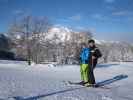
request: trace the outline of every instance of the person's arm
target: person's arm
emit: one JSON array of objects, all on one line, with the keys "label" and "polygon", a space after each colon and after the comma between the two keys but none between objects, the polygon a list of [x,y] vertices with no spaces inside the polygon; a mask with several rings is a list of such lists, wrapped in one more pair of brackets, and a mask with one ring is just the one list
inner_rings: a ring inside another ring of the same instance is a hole
[{"label": "person's arm", "polygon": [[94,58],[95,57],[97,59],[101,57],[102,57],[102,55],[101,51],[97,48],[95,48]]},{"label": "person's arm", "polygon": [[82,59],[82,49],[80,52],[79,60],[81,63]]}]

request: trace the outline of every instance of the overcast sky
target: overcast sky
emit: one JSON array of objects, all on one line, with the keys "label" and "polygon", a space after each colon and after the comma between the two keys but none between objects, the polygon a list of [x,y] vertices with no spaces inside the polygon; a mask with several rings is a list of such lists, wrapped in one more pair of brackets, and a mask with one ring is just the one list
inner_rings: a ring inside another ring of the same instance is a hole
[{"label": "overcast sky", "polygon": [[94,37],[101,40],[118,40],[124,41],[133,42],[133,0],[0,0],[0,13],[1,11],[0,18],[0,32],[7,32],[8,27],[14,17],[15,16],[19,14],[27,13],[31,14],[35,16],[46,16],[50,19],[53,24],[61,25],[65,26],[70,27],[77,30],[90,30],[94,33]]}]

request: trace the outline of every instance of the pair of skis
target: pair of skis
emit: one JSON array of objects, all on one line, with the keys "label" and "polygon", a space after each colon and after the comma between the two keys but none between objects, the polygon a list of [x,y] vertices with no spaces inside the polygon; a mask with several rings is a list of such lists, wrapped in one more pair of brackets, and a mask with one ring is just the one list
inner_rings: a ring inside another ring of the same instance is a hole
[{"label": "pair of skis", "polygon": [[103,85],[97,84],[93,84],[86,86],[83,85],[78,82],[66,81],[64,81],[65,85],[74,86],[78,85],[79,86],[88,87],[89,89],[89,87],[94,88],[98,88],[107,89],[111,89],[108,87]]}]

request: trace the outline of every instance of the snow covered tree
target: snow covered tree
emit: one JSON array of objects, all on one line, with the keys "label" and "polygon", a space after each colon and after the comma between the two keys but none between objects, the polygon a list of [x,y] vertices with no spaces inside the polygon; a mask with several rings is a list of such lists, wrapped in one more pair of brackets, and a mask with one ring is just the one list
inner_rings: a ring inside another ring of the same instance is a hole
[{"label": "snow covered tree", "polygon": [[107,42],[109,41],[102,43],[99,45],[99,47],[103,55],[101,59],[100,60],[100,61],[105,63],[109,62],[113,62],[128,61],[132,61],[133,57],[132,45],[130,43],[122,42]]},{"label": "snow covered tree", "polygon": [[66,63],[70,63],[68,64],[77,63],[79,62],[79,57],[81,49],[81,44],[84,43],[88,43],[88,40],[92,38],[92,33],[88,31],[80,32],[73,32],[72,30],[69,41],[66,41],[65,46],[65,52],[64,50],[65,54],[65,59],[66,57],[65,62]]}]

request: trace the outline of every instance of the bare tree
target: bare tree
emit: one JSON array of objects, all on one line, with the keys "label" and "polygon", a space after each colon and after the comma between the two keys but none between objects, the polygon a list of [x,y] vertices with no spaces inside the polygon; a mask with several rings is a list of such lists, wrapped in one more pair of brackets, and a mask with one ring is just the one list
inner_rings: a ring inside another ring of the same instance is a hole
[{"label": "bare tree", "polygon": [[41,45],[45,43],[46,43],[47,39],[46,41],[46,36],[48,35],[48,31],[51,26],[50,21],[49,22],[48,18],[44,17],[35,17],[31,16],[27,15],[29,16],[25,16],[17,18],[15,20],[12,24],[9,29],[9,34],[10,32],[11,36],[14,36],[16,40],[17,37],[19,41],[20,40],[21,40],[21,44],[18,44],[22,46],[21,47],[25,49],[26,47],[26,53],[29,66],[30,64],[31,66],[31,60],[34,60],[37,64],[38,62],[38,58],[39,52],[41,49]]},{"label": "bare tree", "polygon": [[75,61],[79,61],[79,57],[81,49],[81,43],[88,43],[88,40],[92,38],[92,33],[88,31],[85,31],[81,32],[71,32],[70,40],[68,41],[66,41],[65,46],[65,51],[64,49],[65,55],[65,59],[66,57],[65,62],[67,63],[72,63],[73,62],[78,63]]}]

